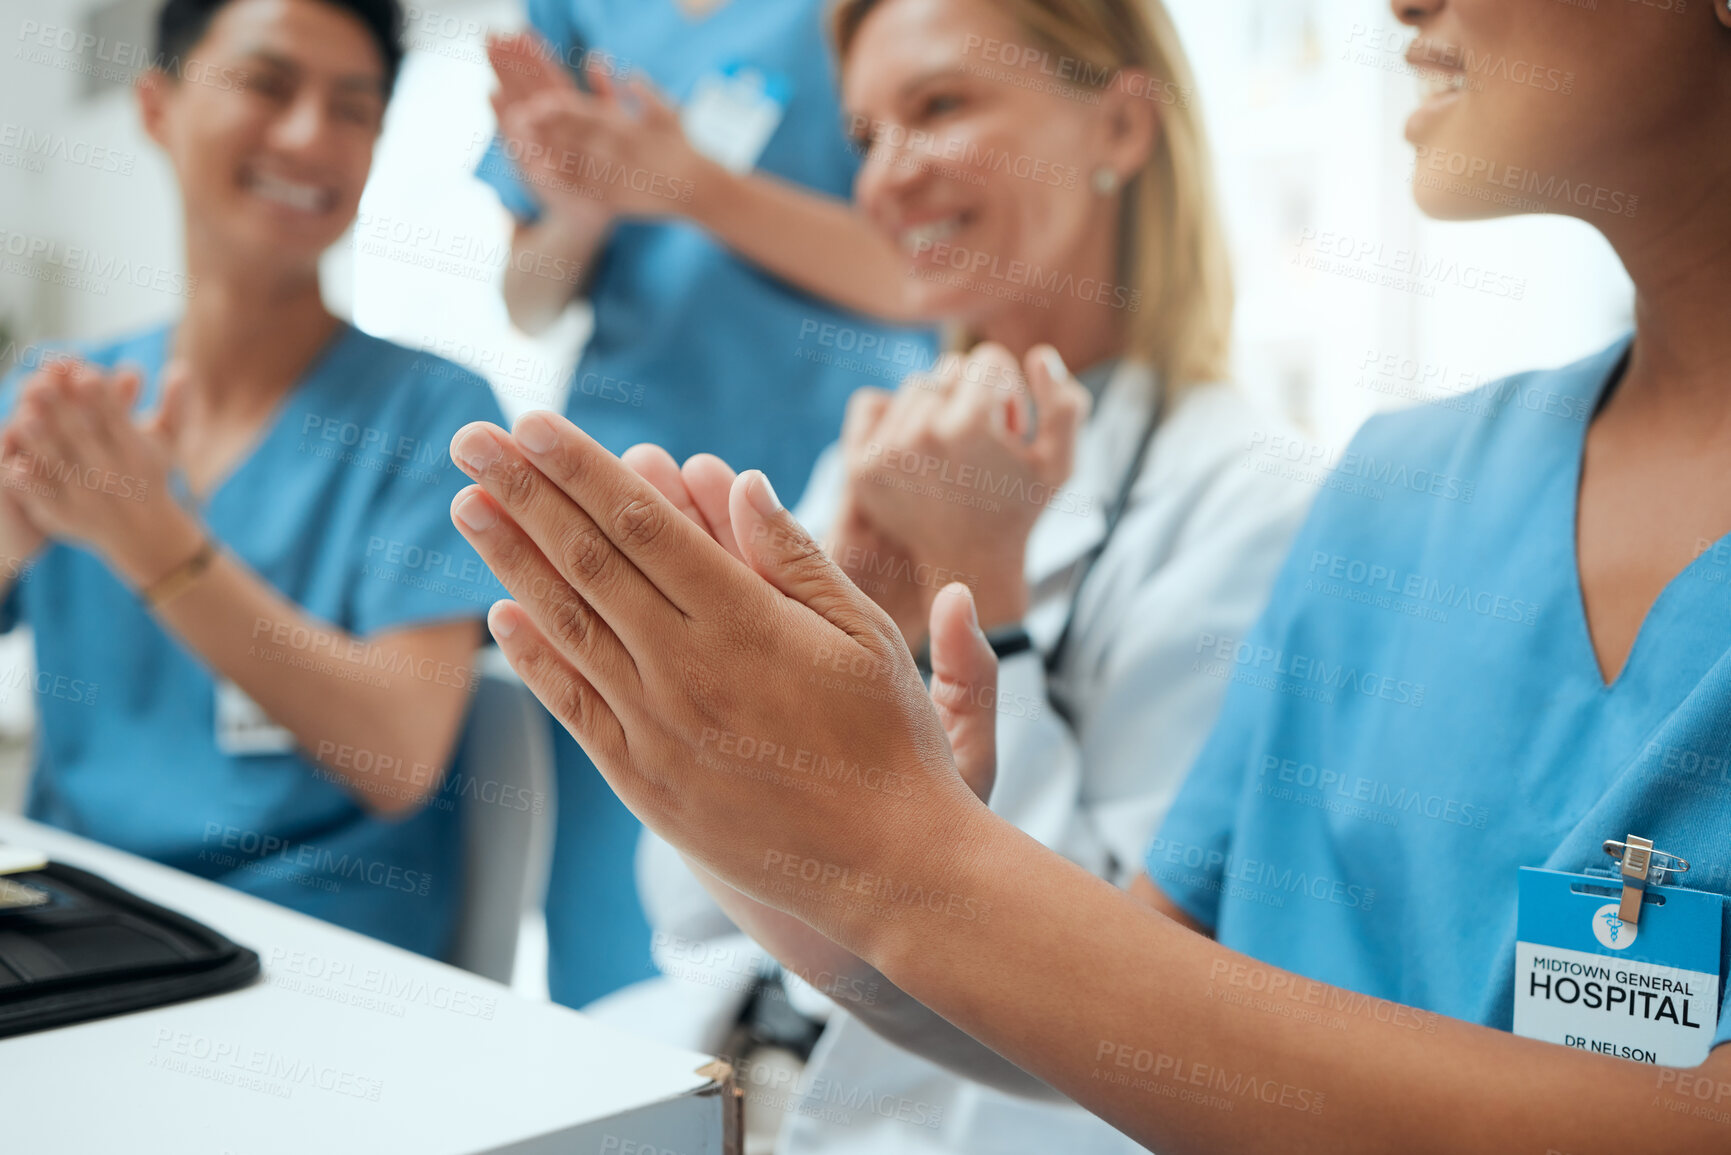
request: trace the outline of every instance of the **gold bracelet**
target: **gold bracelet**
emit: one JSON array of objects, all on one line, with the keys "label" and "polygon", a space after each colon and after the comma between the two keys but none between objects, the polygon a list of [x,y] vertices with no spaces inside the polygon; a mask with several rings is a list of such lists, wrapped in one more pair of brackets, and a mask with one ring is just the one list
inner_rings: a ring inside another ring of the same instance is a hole
[{"label": "gold bracelet", "polygon": [[141,592],[141,597],[148,609],[158,610],[188,590],[210,566],[216,557],[217,549],[213,539],[206,537],[193,555],[166,575],[152,583]]}]

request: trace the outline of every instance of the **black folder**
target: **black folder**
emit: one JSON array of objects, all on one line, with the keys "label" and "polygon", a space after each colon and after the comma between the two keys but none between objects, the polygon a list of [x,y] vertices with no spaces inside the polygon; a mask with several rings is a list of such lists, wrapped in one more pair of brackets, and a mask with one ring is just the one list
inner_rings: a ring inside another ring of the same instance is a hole
[{"label": "black folder", "polygon": [[0,965],[0,1038],[216,994],[249,985],[261,972],[257,954],[188,917],[145,900],[89,872],[52,861],[43,869],[0,876]]}]

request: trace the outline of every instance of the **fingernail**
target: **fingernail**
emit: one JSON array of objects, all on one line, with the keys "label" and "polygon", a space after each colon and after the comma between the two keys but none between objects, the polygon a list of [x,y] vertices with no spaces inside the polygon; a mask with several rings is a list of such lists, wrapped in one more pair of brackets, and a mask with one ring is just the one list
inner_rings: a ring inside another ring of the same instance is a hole
[{"label": "fingernail", "polygon": [[513,434],[520,444],[533,453],[542,454],[549,452],[555,444],[556,434],[550,422],[540,413],[528,413],[519,418],[513,427]]},{"label": "fingernail", "polygon": [[488,615],[488,626],[493,636],[497,639],[504,639],[510,637],[516,629],[516,622],[503,608],[514,604],[508,600],[502,600],[495,603],[491,608]]},{"label": "fingernail", "polygon": [[980,628],[977,613],[977,609],[969,587],[963,582],[953,582],[943,587],[940,592],[940,596],[946,596],[963,599],[966,603],[967,615],[970,626],[978,632]]},{"label": "fingernail", "polygon": [[1068,378],[1069,372],[1062,358],[1055,348],[1048,346],[1042,352],[1043,361],[1048,373],[1054,381],[1062,381]]},{"label": "fingernail", "polygon": [[459,499],[454,509],[455,516],[473,532],[484,532],[497,524],[498,514],[492,503],[479,492],[473,490]]},{"label": "fingernail", "polygon": [[502,449],[495,438],[485,429],[476,424],[459,432],[453,444],[454,456],[467,471],[476,476],[484,474],[488,468],[502,457]]},{"label": "fingernail", "polygon": [[747,488],[748,499],[755,510],[761,515],[767,517],[781,512],[783,507],[772,485],[766,475],[759,471],[752,470],[753,476]]}]

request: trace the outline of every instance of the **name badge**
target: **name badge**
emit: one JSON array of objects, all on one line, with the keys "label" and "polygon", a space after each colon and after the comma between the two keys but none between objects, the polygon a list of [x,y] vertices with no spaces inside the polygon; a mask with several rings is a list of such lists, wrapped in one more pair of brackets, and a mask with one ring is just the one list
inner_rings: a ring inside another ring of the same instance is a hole
[{"label": "name badge", "polygon": [[688,141],[698,152],[735,173],[751,172],[783,118],[791,93],[791,83],[750,66],[731,64],[698,80],[681,112],[681,124]]},{"label": "name badge", "polygon": [[1619,918],[1620,881],[1612,877],[1523,868],[1519,872],[1514,1004],[1514,1034],[1656,1065],[1693,1068],[1706,1058],[1715,1033],[1720,997],[1720,961],[1723,896],[1679,887],[1648,886],[1636,924]]},{"label": "name badge", "polygon": [[222,753],[232,756],[254,756],[290,753],[296,749],[296,740],[291,731],[275,723],[256,702],[237,685],[227,680],[217,682],[215,694],[216,744]]}]

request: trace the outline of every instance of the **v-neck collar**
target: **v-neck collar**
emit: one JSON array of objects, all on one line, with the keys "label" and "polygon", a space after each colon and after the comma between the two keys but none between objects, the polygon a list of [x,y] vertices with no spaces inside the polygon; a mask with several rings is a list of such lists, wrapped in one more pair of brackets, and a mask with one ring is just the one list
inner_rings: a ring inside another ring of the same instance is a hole
[{"label": "v-neck collar", "polygon": [[[337,327],[291,386],[281,395],[268,415],[260,424],[250,444],[203,493],[193,493],[182,470],[176,465],[171,480],[177,497],[202,512],[208,511],[222,494],[241,476],[275,437],[287,417],[302,405],[316,383],[323,379],[338,356],[358,331],[352,324],[339,318]],[[162,378],[172,349],[176,326],[168,325],[161,332],[157,368],[139,398],[138,411],[147,412],[159,403],[163,383]]]},{"label": "v-neck collar", "polygon": [[1670,579],[1646,609],[1634,639],[1615,677],[1606,681],[1585,608],[1584,588],[1580,571],[1579,532],[1580,500],[1586,442],[1591,426],[1626,372],[1633,345],[1632,336],[1600,356],[1609,366],[1601,373],[1592,393],[1589,419],[1582,422],[1572,446],[1572,471],[1566,504],[1567,526],[1566,534],[1572,642],[1595,688],[1603,695],[1613,694],[1637,679],[1636,664],[1652,645],[1653,620],[1667,612],[1686,581],[1694,580],[1695,571],[1722,546],[1731,542],[1731,533],[1719,539],[1714,548],[1700,552],[1692,561]]}]

